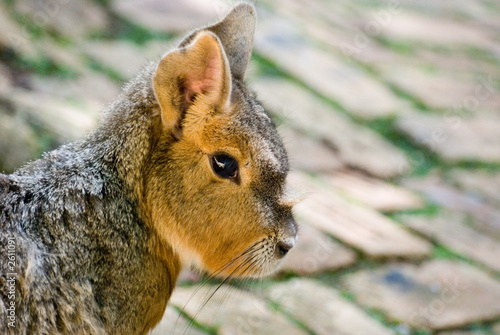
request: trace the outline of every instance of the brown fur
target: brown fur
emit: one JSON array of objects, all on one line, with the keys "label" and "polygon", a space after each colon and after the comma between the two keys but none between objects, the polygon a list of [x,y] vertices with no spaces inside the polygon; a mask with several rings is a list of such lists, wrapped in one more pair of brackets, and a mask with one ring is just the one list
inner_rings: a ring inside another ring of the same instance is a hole
[{"label": "brown fur", "polygon": [[[0,254],[7,254],[9,237],[16,240],[16,295],[14,299],[17,313],[16,328],[7,327],[8,307],[11,302],[6,286],[8,277],[3,271],[0,277],[0,333],[14,334],[145,334],[160,321],[182,266],[192,266],[218,277],[241,276],[258,277],[274,273],[286,253],[295,243],[296,229],[285,187],[288,165],[286,153],[274,125],[254,95],[244,84],[244,74],[250,58],[255,24],[255,14],[252,5],[240,4],[220,23],[193,32],[176,49],[150,65],[125,87],[121,97],[106,112],[99,127],[83,140],[63,146],[8,176],[0,175]],[[213,158],[228,154],[237,162],[239,170],[229,178],[216,173]],[[5,270],[7,264],[1,258],[0,267]]]}]

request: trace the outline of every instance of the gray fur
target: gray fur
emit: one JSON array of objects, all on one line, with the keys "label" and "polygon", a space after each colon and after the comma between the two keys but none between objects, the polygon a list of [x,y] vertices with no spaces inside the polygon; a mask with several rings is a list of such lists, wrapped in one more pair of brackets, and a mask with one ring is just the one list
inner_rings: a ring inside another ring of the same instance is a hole
[{"label": "gray fur", "polygon": [[[45,154],[43,158],[28,164],[11,175],[0,175],[0,334],[144,334],[160,320],[180,269],[180,261],[170,246],[162,244],[151,224],[151,215],[144,207],[147,176],[156,174],[159,182],[166,176],[158,166],[173,166],[168,155],[175,136],[163,128],[158,101],[155,97],[152,80],[159,62],[152,62],[133,80],[125,86],[118,100],[105,111],[99,126],[85,138]],[[217,24],[211,28],[219,37],[228,55],[234,82],[231,98],[241,110],[231,126],[253,147],[261,176],[252,187],[257,198],[278,221],[295,229],[295,223],[291,221],[291,208],[276,208],[288,168],[286,153],[273,124],[251,92],[247,90],[242,81],[250,56],[255,22],[254,9],[242,3],[229,14],[228,26]],[[158,184],[161,196],[180,197],[181,172],[172,171],[167,182]],[[9,327],[9,307],[15,301],[15,327]],[[11,270],[8,256],[14,242],[15,265]],[[241,21],[243,33],[228,33]],[[15,276],[15,295],[8,290]]]},{"label": "gray fur", "polygon": [[[142,334],[145,317],[151,304],[156,302],[158,295],[169,296],[175,283],[167,282],[169,268],[159,259],[152,256],[146,245],[152,233],[140,218],[137,207],[138,200],[134,190],[141,182],[140,172],[143,168],[151,142],[152,128],[158,116],[154,115],[156,103],[149,84],[154,64],[150,64],[145,71],[126,87],[120,100],[110,106],[100,127],[82,141],[69,144],[45,154],[43,158],[29,164],[9,176],[0,175],[0,266],[2,273],[0,280],[0,334]],[[7,237],[13,237],[15,241],[16,267],[14,271],[8,271],[16,274],[16,328],[9,327],[6,311],[9,301],[6,289],[7,270]]]}]

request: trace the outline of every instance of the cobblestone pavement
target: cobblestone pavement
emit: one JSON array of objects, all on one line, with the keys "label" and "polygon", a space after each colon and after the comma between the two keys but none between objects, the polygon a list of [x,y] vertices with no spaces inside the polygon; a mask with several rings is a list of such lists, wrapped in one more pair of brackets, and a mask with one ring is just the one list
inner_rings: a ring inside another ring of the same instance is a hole
[{"label": "cobblestone pavement", "polygon": [[[464,335],[500,334],[500,3],[496,0],[459,1],[349,0],[262,0],[257,3],[259,16],[254,55],[248,80],[278,124],[288,148],[293,169],[289,181],[308,196],[295,210],[301,228],[300,242],[291,252],[280,273],[263,281],[203,284],[199,275],[184,271],[161,323],[153,334],[416,334]],[[117,96],[119,89],[145,62],[166,52],[185,31],[222,17],[234,3],[203,0],[167,1],[158,0],[42,1],[28,0],[0,1],[0,170],[8,172],[44,151],[81,136],[94,126],[99,111]]]}]

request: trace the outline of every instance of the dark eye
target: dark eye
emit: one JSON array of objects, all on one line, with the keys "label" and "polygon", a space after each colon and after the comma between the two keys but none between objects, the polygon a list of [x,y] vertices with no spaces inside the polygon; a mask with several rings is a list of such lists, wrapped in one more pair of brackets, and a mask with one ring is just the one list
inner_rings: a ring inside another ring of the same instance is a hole
[{"label": "dark eye", "polygon": [[238,162],[232,157],[228,155],[224,154],[217,154],[211,157],[211,164],[214,171],[218,176],[222,178],[229,179],[236,178],[238,174]]}]

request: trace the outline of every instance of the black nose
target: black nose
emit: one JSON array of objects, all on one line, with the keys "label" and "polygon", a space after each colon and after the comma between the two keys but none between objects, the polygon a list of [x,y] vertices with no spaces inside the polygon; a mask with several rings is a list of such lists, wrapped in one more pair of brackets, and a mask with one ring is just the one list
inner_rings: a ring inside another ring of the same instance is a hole
[{"label": "black nose", "polygon": [[277,247],[279,254],[279,255],[284,256],[293,248],[294,244],[287,242],[286,242],[283,241],[278,243]]}]

